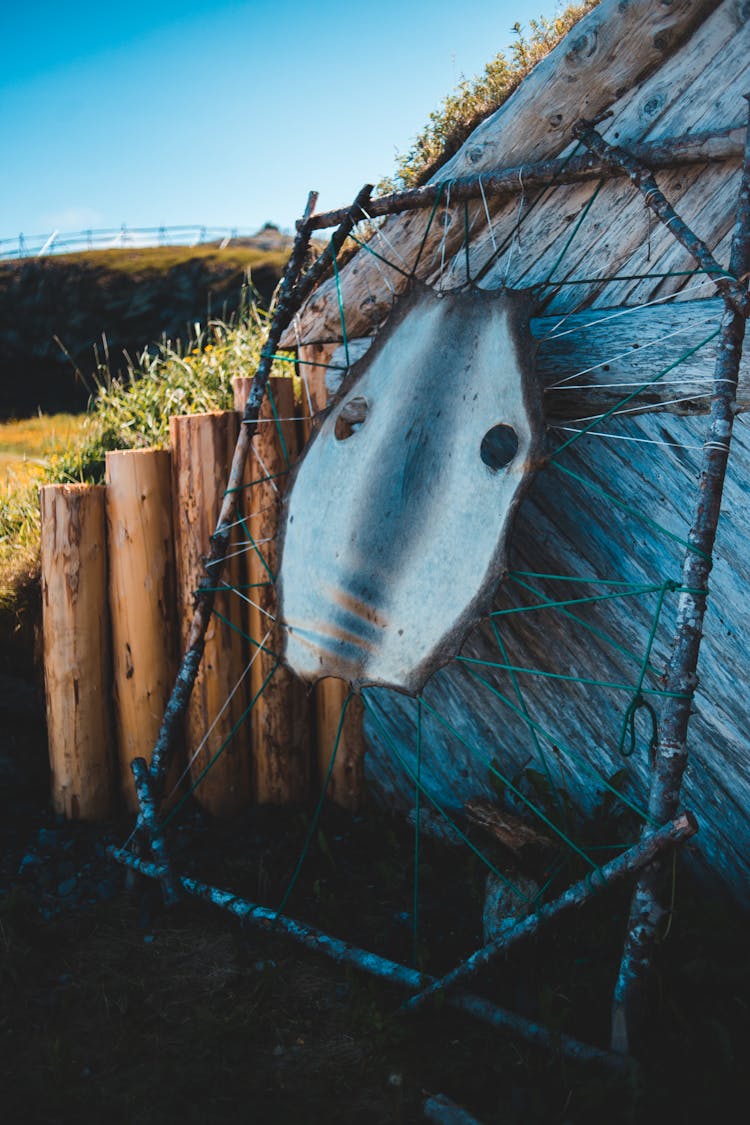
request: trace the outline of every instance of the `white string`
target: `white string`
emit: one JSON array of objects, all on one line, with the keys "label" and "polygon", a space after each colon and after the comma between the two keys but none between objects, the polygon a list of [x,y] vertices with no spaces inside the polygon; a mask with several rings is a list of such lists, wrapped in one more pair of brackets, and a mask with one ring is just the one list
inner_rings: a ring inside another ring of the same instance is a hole
[{"label": "white string", "polygon": [[[687,293],[715,283],[710,279],[706,279],[691,286],[686,287],[678,292],[666,295],[638,305],[619,310],[606,316],[575,327],[556,334],[550,334],[541,338],[539,342],[558,338],[632,313],[645,308],[674,299]],[[567,316],[575,315],[571,313]]]},{"label": "white string", "polygon": [[666,400],[655,403],[642,406],[630,407],[625,409],[602,413],[590,416],[572,419],[570,421],[574,423],[584,423],[588,421],[595,421],[606,417],[612,417],[626,415],[632,413],[643,413],[650,412],[654,410],[661,410],[666,406],[678,404],[685,402],[691,402],[701,398],[711,398],[711,392],[705,392],[681,397],[670,400]]},{"label": "white string", "polygon": [[401,254],[382,231],[366,210],[364,207],[360,207],[367,219],[372,225],[375,231],[376,235],[399,260],[404,266],[408,268],[408,264]]},{"label": "white string", "polygon": [[225,591],[234,593],[248,604],[263,614],[276,624],[277,618],[240,591],[238,588],[227,585]]},{"label": "white string", "polygon": [[619,440],[665,446],[689,450],[699,450],[704,447],[700,445],[686,444],[663,440],[642,438],[626,435],[615,434],[601,431],[589,430],[582,430],[569,426],[555,425],[550,428],[581,435],[609,438],[615,440]]},{"label": "white string", "polygon": [[525,200],[525,190],[523,185],[522,176],[523,165],[519,169],[519,182],[521,191],[516,218],[515,226],[511,235],[511,239],[506,261],[506,266],[503,281],[503,287],[506,287],[513,255],[514,245],[517,243],[520,249],[520,235],[521,217]]},{"label": "white string", "polygon": [[480,173],[479,178],[479,184],[487,222],[489,233],[494,255],[497,255],[498,249],[491,219],[488,207],[482,182],[482,176]]},{"label": "white string", "polygon": [[[379,273],[381,278],[388,288],[394,297],[396,293],[396,290],[388,277],[385,273],[378,257],[373,251],[371,255],[376,268]],[[375,296],[370,292],[371,297]],[[348,370],[348,368],[344,368],[344,370]]]},{"label": "white string", "polygon": [[441,254],[439,278],[439,283],[438,288],[442,289],[442,282],[445,260],[445,251],[446,247],[449,216],[450,194],[452,181],[448,181],[444,217],[444,223],[443,236],[441,242]]},{"label": "white string", "polygon": [[[241,549],[227,554],[220,558],[209,560],[205,564],[207,568],[247,553],[258,548],[259,545],[274,541],[271,536],[266,538],[257,540],[253,542],[246,542],[241,545]],[[258,551],[261,558],[263,558],[262,554]]]},{"label": "white string", "polygon": [[306,365],[304,361],[299,360],[299,350],[301,346],[300,340],[299,321],[299,313],[296,313],[293,320],[293,324],[296,340],[298,352],[298,364],[300,376],[302,379],[306,395],[308,407],[308,418],[312,420],[313,414],[313,409],[308,382],[305,370]]},{"label": "white string", "polygon": [[255,457],[260,464],[263,471],[266,475],[263,481],[270,483],[277,495],[280,495],[278,487],[262,458],[256,446],[253,444],[253,453]]},{"label": "white string", "polygon": [[[716,323],[716,320],[709,319],[708,322],[702,320],[683,325],[659,338],[636,347],[632,346],[628,349],[614,356],[564,378],[551,385],[546,389],[558,388],[578,378],[633,354],[642,352],[649,348],[660,344],[676,335],[699,328]],[[623,385],[621,386],[639,385],[638,384],[623,384],[611,384],[612,386]],[[577,391],[579,388],[569,388]],[[544,337],[548,339],[557,337]]]},{"label": "white string", "polygon": [[250,513],[239,519],[230,523],[222,525],[223,530],[230,530],[236,527],[240,526],[254,518],[258,517],[269,511],[276,509],[276,504],[273,503],[262,508]]},{"label": "white string", "polygon": [[172,797],[190,771],[196,759],[203,749],[234,696],[247,676],[271,634],[272,630],[268,630],[260,645],[255,651],[249,662],[210,725],[193,754],[168,795],[167,800]]},{"label": "white string", "polygon": [[[582,391],[596,391],[602,389],[624,389],[636,387],[646,390],[652,387],[684,386],[688,380],[683,379],[664,380],[660,379],[656,382],[645,384],[641,381],[629,382],[605,383],[595,382],[588,384],[583,387],[554,385],[544,389],[545,391],[554,389],[561,393],[572,392],[580,395]],[[690,381],[701,384],[710,384],[714,381],[711,375],[701,376],[693,375]]]}]

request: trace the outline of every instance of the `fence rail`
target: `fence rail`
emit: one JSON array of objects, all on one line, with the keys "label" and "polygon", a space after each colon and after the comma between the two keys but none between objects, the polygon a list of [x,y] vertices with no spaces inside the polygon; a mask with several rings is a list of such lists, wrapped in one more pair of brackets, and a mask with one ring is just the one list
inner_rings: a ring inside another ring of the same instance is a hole
[{"label": "fence rail", "polygon": [[0,239],[0,260],[28,258],[90,250],[128,247],[135,248],[168,245],[185,245],[190,246],[217,242],[220,248],[225,248],[234,240],[263,233],[248,228],[207,226],[198,224],[150,227],[132,227],[122,224],[120,228],[90,229],[74,232],[61,232],[57,230],[43,234],[27,236],[21,233],[14,237]]}]

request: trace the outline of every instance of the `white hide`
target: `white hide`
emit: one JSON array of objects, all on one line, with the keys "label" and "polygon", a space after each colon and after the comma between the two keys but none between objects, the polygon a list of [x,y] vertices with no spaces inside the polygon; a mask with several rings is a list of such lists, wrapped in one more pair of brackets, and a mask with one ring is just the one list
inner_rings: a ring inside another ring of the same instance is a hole
[{"label": "white hide", "polygon": [[[355,685],[377,684],[418,692],[433,670],[454,656],[469,628],[482,614],[506,565],[507,541],[512,515],[541,455],[543,424],[528,324],[530,299],[523,293],[470,289],[442,294],[418,285],[395,311],[369,351],[353,368],[299,466],[287,499],[278,585],[280,614],[285,630],[284,661],[307,682],[334,675]],[[492,468],[482,460],[482,439],[498,424],[516,431],[517,449],[505,468]]]}]

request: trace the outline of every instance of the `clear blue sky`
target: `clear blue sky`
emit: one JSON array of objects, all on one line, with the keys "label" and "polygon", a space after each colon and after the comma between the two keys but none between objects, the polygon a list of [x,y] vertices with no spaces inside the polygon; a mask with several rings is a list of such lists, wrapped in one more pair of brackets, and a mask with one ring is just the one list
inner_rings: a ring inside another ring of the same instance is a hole
[{"label": "clear blue sky", "polygon": [[251,0],[247,2],[184,0],[76,3],[22,1],[5,5],[0,24],[3,46],[0,80],[0,237],[87,228],[192,223],[255,228],[268,219],[288,228],[301,211],[308,189],[318,189],[322,208],[346,203],[362,184],[393,172],[396,151],[405,151],[430,114],[461,79],[478,73],[492,56],[512,42],[512,23],[557,11],[555,0],[494,0],[378,0],[364,5],[338,0]]}]

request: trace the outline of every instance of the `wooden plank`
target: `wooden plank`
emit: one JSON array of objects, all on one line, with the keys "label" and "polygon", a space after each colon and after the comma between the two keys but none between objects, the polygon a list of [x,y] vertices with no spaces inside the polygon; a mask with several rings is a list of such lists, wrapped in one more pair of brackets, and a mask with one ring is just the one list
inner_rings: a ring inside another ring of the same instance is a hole
[{"label": "wooden plank", "polygon": [[78,484],[45,486],[40,490],[41,543],[42,633],[52,800],[55,811],[69,819],[100,820],[112,815],[115,808],[110,680],[111,658],[107,592],[105,504],[104,486]]},{"label": "wooden plank", "polygon": [[[437,174],[435,180],[448,181],[459,176],[538,160],[559,154],[568,144],[571,127],[580,116],[594,118],[658,66],[677,49],[715,8],[715,3],[679,0],[666,7],[639,0],[624,6],[615,0],[604,0],[577,25],[574,32],[540,62],[510,98],[491,116],[481,123],[457,153]],[[360,253],[340,272],[349,332],[352,336],[367,335],[387,314],[392,299],[372,256]],[[338,338],[338,298],[334,279],[322,284],[300,313],[299,328],[301,343]],[[381,229],[408,263],[415,260],[425,232],[427,216],[408,215],[389,218]],[[462,242],[463,224],[454,217],[447,230],[446,257],[449,261]],[[426,266],[442,240],[443,230],[434,223],[423,255]],[[390,282],[398,292],[407,282],[402,278]],[[294,347],[293,333],[286,333],[283,343]],[[628,51],[622,51],[622,42],[628,42]]]},{"label": "wooden plank", "polygon": [[[134,758],[142,757],[155,742],[176,670],[178,644],[175,598],[175,569],[171,497],[171,458],[169,450],[141,449],[106,453],[106,509],[109,551],[109,602],[112,626],[113,689],[120,784],[128,810],[136,812],[138,805],[130,763]],[[179,756],[175,756],[172,774],[168,779],[167,792],[171,791],[179,771]]]},{"label": "wooden plank", "polygon": [[[304,802],[309,792],[311,760],[311,715],[306,689],[287,668],[278,667],[276,654],[282,652],[282,631],[276,622],[277,602],[272,577],[277,574],[279,518],[289,472],[298,453],[293,384],[290,378],[270,377],[267,396],[262,405],[248,466],[250,481],[258,481],[245,491],[245,526],[258,547],[247,555],[249,636],[263,650],[254,651],[250,679],[254,702],[252,714],[252,759],[255,796],[258,803],[279,805]],[[236,378],[233,382],[236,410],[242,415],[252,382],[251,378]]]},{"label": "wooden plank", "polygon": [[[351,699],[339,734],[339,726],[342,710],[350,688],[343,681],[330,677],[318,682],[313,689],[315,717],[315,742],[318,771],[321,782],[326,777],[338,733],[338,747],[328,783],[327,796],[342,807],[355,811],[361,806],[364,796],[364,766],[365,744],[362,731],[363,711],[359,700]],[[301,375],[307,380],[312,408],[316,413],[326,408],[328,397],[326,387],[327,364],[342,361],[334,356],[336,345],[303,345],[297,350]]]},{"label": "wooden plank", "polygon": [[[188,705],[185,724],[187,753],[196,800],[214,816],[230,817],[248,805],[251,794],[249,722],[241,720],[248,705],[247,676],[242,679],[248,658],[241,634],[243,623],[240,598],[236,593],[216,593],[215,612],[206,631],[203,658]],[[184,646],[187,642],[193,615],[194,594],[203,574],[203,553],[215,526],[226,484],[225,474],[237,440],[239,421],[234,411],[172,417],[170,423],[173,483],[173,500],[178,612]],[[234,534],[222,583],[234,587],[244,583],[244,549],[236,543],[241,537]]]}]

